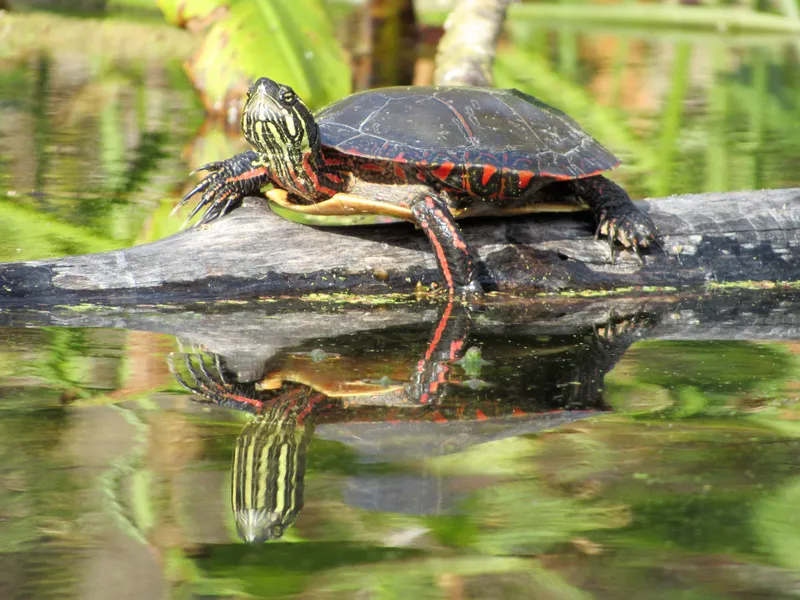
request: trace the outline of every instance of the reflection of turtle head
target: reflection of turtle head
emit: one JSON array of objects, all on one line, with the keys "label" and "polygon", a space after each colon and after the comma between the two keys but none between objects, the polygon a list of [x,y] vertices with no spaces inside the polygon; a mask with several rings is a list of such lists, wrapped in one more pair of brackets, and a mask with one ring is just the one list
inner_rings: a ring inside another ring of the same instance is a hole
[{"label": "reflection of turtle head", "polygon": [[247,543],[256,544],[263,543],[270,540],[278,539],[283,535],[284,527],[281,521],[281,514],[275,511],[270,512],[266,509],[246,508],[242,508],[234,513],[238,533],[241,539]]},{"label": "reflection of turtle head", "polygon": [[234,515],[239,535],[246,543],[260,543],[280,538],[287,527],[293,524],[303,506],[306,453],[313,427],[309,424],[304,427],[298,424],[294,411],[272,410],[246,426],[237,440],[234,452],[231,498]]},{"label": "reflection of turtle head", "polygon": [[312,437],[318,408],[329,405],[326,396],[315,392],[307,386],[290,384],[280,389],[267,392],[250,383],[233,382],[226,376],[220,358],[214,355],[186,355],[182,356],[187,372],[186,378],[176,370],[171,355],[168,360],[169,368],[182,387],[218,405],[226,406],[257,414],[256,418],[243,429],[236,442],[232,467],[231,500],[238,533],[246,543],[260,543],[280,538],[288,527],[294,523],[303,505],[307,447]]}]

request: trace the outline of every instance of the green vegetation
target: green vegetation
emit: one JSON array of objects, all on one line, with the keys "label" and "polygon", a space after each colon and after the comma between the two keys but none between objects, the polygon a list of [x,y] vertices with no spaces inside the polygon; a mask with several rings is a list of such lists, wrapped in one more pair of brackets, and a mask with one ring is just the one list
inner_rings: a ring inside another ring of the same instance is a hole
[{"label": "green vegetation", "polygon": [[200,49],[188,66],[187,71],[209,112],[223,112],[237,104],[251,82],[265,73],[265,64],[269,64],[269,75],[276,80],[290,84],[311,106],[321,106],[350,92],[350,72],[341,49],[330,28],[330,20],[320,0],[201,0],[187,3],[183,0],[159,0],[159,4],[168,20],[175,24],[185,25],[194,21],[215,20],[205,35]]},{"label": "green vegetation", "polygon": [[[163,361],[175,341],[140,331],[6,327],[0,334],[0,584],[30,597],[77,596],[103,568],[87,569],[88,561],[116,560],[139,581],[156,580],[164,597],[223,597],[526,598],[585,599],[608,596],[608,589],[638,600],[670,598],[789,598],[795,596],[800,546],[797,511],[800,494],[800,365],[797,344],[749,341],[648,341],[635,344],[605,379],[604,397],[615,411],[551,431],[458,446],[460,435],[440,437],[453,450],[411,459],[369,455],[339,422],[318,433],[308,449],[305,507],[295,526],[278,543],[252,548],[238,543],[229,509],[231,448],[249,416],[195,404],[181,391]],[[187,173],[198,165],[245,150],[234,115],[249,80],[264,74],[290,83],[316,107],[351,91],[351,66],[341,48],[363,50],[351,29],[358,16],[348,2],[331,7],[317,0],[161,0],[108,0],[105,16],[13,11],[0,16],[0,260],[21,260],[108,250],[167,236],[182,223],[168,211],[191,186]],[[617,176],[638,196],[798,185],[800,76],[797,66],[798,3],[784,0],[769,11],[716,5],[544,3],[514,4],[496,64],[496,83],[529,92],[569,113],[626,160]],[[554,357],[570,365],[582,340],[511,354],[495,350],[516,327],[508,323],[452,370],[459,377],[481,377],[483,398],[510,384],[521,368]],[[395,361],[378,362],[362,331],[352,335],[353,363],[394,381],[399,356],[411,372],[429,334],[410,327],[391,333]],[[404,298],[309,295],[305,308],[332,311],[354,303],[388,312]],[[543,390],[549,373],[535,371],[519,390]],[[399,497],[410,501],[403,512],[382,505]],[[443,15],[421,12],[421,22],[441,22]],[[729,284],[708,284],[709,293],[728,293]],[[347,356],[330,352],[327,361],[342,365]],[[265,336],[264,356],[272,356],[274,339]],[[775,284],[790,294],[798,283]],[[629,289],[586,294],[609,296]],[[115,310],[102,309],[113,325]]]},{"label": "green vegetation", "polygon": [[[166,215],[189,184],[186,174],[192,167],[242,151],[247,147],[236,127],[237,111],[249,81],[263,74],[291,84],[315,107],[349,93],[352,75],[341,47],[358,48],[362,42],[348,24],[359,18],[351,5],[310,0],[202,0],[184,1],[114,0],[107,5],[107,20],[34,12],[4,14],[0,97],[9,99],[0,106],[0,212],[0,259],[17,260],[105,250],[156,239],[177,231],[183,217]],[[506,25],[511,43],[502,45],[495,66],[496,85],[517,87],[563,109],[623,158],[624,166],[615,174],[636,197],[794,185],[800,130],[786,125],[800,120],[800,78],[792,55],[798,22],[796,5],[785,0],[772,12],[721,6],[628,4],[621,6],[534,3],[513,5]],[[420,20],[433,23],[439,18],[421,8]],[[86,49],[62,59],[60,47]],[[216,115],[202,126],[204,109]],[[65,71],[64,59],[74,66]]]}]

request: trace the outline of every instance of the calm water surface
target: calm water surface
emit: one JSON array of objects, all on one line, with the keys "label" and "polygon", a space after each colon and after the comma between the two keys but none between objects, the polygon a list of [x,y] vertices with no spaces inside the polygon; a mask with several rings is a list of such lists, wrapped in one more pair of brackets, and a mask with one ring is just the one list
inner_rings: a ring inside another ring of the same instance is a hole
[{"label": "calm water surface", "polygon": [[[393,306],[308,306],[256,301],[165,310],[96,308],[0,311],[0,595],[4,598],[562,598],[713,599],[796,598],[800,589],[800,351],[797,294],[726,293],[713,296],[645,299],[626,305],[582,299],[554,314],[543,301],[499,304],[472,316],[410,299]],[[166,215],[188,185],[191,167],[239,150],[241,141],[208,122],[180,68],[180,52],[158,57],[155,43],[97,56],[82,51],[56,52],[49,46],[1,50],[0,71],[0,260],[18,260],[111,249],[160,238],[178,229],[181,220]],[[627,161],[615,176],[638,197],[682,192],[799,185],[800,159],[800,78],[795,47],[713,38],[671,40],[658,36],[534,30],[512,32],[520,42],[498,60],[498,84],[515,85],[567,110]],[[462,343],[457,360],[448,360],[441,341]],[[167,45],[169,32],[150,25]]]}]

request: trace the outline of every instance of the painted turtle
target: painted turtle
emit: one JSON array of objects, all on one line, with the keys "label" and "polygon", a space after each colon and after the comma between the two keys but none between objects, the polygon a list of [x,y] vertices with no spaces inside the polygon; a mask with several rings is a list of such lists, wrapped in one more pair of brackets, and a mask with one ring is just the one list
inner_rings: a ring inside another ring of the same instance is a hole
[{"label": "painted turtle", "polygon": [[[196,194],[203,193],[190,218],[207,206],[199,225],[221,216],[248,195],[264,196],[281,205],[303,213],[334,215],[365,213],[385,214],[417,223],[429,239],[449,293],[481,294],[470,249],[455,219],[467,216],[490,214],[511,215],[552,210],[571,210],[567,198],[578,197],[593,211],[597,221],[596,235],[607,234],[612,251],[615,239],[636,252],[656,241],[656,229],[649,217],[638,210],[622,187],[600,175],[620,162],[567,115],[520,91],[461,87],[390,87],[356,93],[325,107],[314,116],[291,88],[263,77],[251,85],[241,119],[244,136],[256,149],[199,168],[211,172],[181,200],[179,207]],[[272,191],[260,192],[268,184],[274,184]]]}]

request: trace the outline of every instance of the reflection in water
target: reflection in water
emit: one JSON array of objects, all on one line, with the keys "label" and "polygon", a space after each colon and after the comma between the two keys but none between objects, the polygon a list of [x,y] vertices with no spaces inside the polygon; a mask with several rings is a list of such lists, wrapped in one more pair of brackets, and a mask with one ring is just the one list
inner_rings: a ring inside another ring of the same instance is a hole
[{"label": "reflection in water", "polygon": [[184,355],[185,365],[193,383],[188,383],[175,369],[170,355],[170,369],[183,387],[216,403],[229,406],[255,414],[256,418],[246,426],[238,437],[234,449],[231,483],[231,504],[239,536],[248,543],[259,543],[281,538],[287,527],[294,523],[304,503],[304,483],[307,449],[314,430],[315,416],[321,406],[329,402],[325,396],[303,385],[259,394],[254,388],[228,383],[217,356],[212,365],[201,355],[192,360],[192,355]]},{"label": "reflection in water", "polygon": [[324,396],[297,388],[270,406],[243,430],[236,441],[232,471],[231,503],[240,537],[249,543],[258,543],[280,538],[286,528],[293,524],[303,506],[304,480],[307,450],[313,431],[313,410],[318,401],[325,401]]},{"label": "reflection in water", "polygon": [[[489,382],[473,385],[486,361],[472,358],[472,364],[460,364],[461,370],[473,377],[460,387],[452,369],[463,355],[471,325],[468,309],[449,303],[443,307],[423,353],[405,385],[390,378],[360,378],[347,381],[340,354],[319,349],[287,351],[269,360],[259,381],[240,381],[219,355],[183,354],[183,374],[178,371],[170,355],[170,368],[180,385],[211,403],[255,414],[255,418],[242,431],[235,444],[231,482],[231,504],[240,538],[251,544],[280,538],[295,521],[304,504],[304,481],[308,449],[317,423],[355,422],[381,423],[393,429],[388,435],[401,439],[403,446],[413,445],[412,453],[442,454],[441,449],[430,447],[448,438],[447,453],[494,438],[534,432],[603,411],[602,378],[631,343],[633,330],[625,321],[597,332],[577,332],[575,346],[583,348],[578,361],[564,359],[574,347],[555,344],[550,337],[541,337],[533,343],[541,352],[532,354],[538,368],[533,372],[547,375],[550,381],[538,381],[540,393],[519,394],[512,403],[502,401]],[[336,382],[322,376],[326,359],[338,364]],[[374,433],[384,445],[387,431],[379,430],[360,437],[359,443],[374,444]],[[402,427],[423,422],[435,427],[426,432],[417,427],[411,436]],[[389,441],[390,454],[396,458],[409,450],[395,448]],[[314,344],[335,347],[335,340],[314,340]],[[444,425],[453,421],[463,424],[456,430],[445,430]],[[393,511],[405,501],[392,495]],[[364,504],[358,493],[350,499],[357,505]],[[368,489],[374,488],[374,482],[363,482]]]},{"label": "reflection in water", "polygon": [[[495,302],[473,315],[463,357],[451,362],[436,400],[422,405],[411,384],[438,329],[428,306],[402,306],[379,310],[298,305],[294,313],[274,302],[165,312],[105,310],[10,311],[2,313],[0,467],[0,590],[25,590],[24,596],[115,597],[122,576],[131,597],[160,597],[179,568],[186,578],[169,595],[236,597],[379,597],[382,589],[404,599],[446,581],[441,597],[489,598],[594,597],[672,598],[690,589],[724,599],[794,597],[799,537],[795,526],[800,472],[797,344],[753,340],[798,339],[797,295],[717,294],[703,300],[667,301],[662,315],[656,302],[571,302],[562,312],[515,310]],[[175,371],[204,404],[178,394],[165,360],[175,341],[162,335],[124,330],[42,327],[59,322],[177,331],[212,353],[173,356]],[[250,540],[280,538],[298,543],[240,544],[230,506],[231,490],[243,509],[238,534]],[[542,430],[602,411],[606,399],[616,412],[539,435]],[[655,337],[628,350],[610,378],[604,375],[631,341]],[[611,307],[619,314],[647,313],[601,326]]]}]

